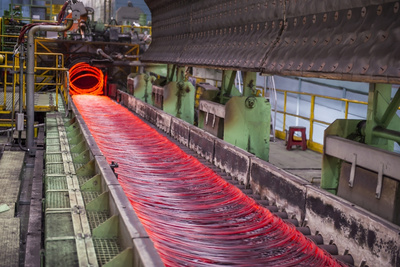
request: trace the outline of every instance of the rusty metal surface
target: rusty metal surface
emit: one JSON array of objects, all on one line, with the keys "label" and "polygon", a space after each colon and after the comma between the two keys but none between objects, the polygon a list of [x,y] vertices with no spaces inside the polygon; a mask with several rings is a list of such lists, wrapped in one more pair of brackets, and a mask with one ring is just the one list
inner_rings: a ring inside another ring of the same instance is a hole
[{"label": "rusty metal surface", "polygon": [[309,0],[302,1],[288,0],[251,0],[199,1],[145,0],[153,14],[153,43],[141,59],[146,62],[153,62],[230,69],[238,69],[273,74],[332,78],[346,80],[400,83],[400,5],[399,1],[358,0],[352,1],[339,0],[331,1]]}]

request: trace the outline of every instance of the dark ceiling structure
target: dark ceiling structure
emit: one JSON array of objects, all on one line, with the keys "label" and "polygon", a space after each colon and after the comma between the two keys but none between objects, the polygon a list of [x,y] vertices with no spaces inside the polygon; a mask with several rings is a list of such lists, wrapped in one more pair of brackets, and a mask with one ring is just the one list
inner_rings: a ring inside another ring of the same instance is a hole
[{"label": "dark ceiling structure", "polygon": [[323,1],[319,0],[270,0],[266,1],[254,0],[197,1],[189,0],[174,1],[170,0],[145,0],[152,13],[153,23],[153,41],[149,49],[143,56],[142,61],[147,62],[175,64],[185,66],[197,66],[259,72],[269,74],[325,78],[354,81],[391,83],[400,84],[400,1],[360,0],[356,1],[336,0]]}]

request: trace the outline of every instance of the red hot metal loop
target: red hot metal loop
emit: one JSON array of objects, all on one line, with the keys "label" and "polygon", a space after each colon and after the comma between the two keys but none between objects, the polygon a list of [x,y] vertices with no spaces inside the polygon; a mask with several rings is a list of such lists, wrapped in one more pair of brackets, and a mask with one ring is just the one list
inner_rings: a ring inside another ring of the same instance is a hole
[{"label": "red hot metal loop", "polygon": [[105,81],[103,73],[101,70],[86,63],[82,62],[74,65],[70,70],[70,95],[86,94],[97,95],[102,95]]},{"label": "red hot metal loop", "polygon": [[183,152],[180,148],[158,133],[126,109],[104,96],[79,95],[72,98],[96,141],[109,163],[118,161],[119,167],[116,171],[124,191],[158,251],[166,266],[344,266],[291,226],[286,223],[227,182],[195,158]]}]

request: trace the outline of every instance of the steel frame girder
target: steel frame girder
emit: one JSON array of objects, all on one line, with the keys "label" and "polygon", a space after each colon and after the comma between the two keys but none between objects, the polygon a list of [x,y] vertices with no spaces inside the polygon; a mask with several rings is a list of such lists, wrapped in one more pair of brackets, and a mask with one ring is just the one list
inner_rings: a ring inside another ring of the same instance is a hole
[{"label": "steel frame girder", "polygon": [[399,119],[396,115],[400,102],[400,92],[399,88],[392,101],[391,98],[392,84],[371,84],[370,86],[368,100],[368,109],[367,120],[364,133],[365,135],[365,144],[371,145],[383,148],[387,150],[393,150],[393,143],[388,141],[389,140],[399,142],[400,136],[400,128],[398,124]]},{"label": "steel frame girder", "polygon": [[387,128],[389,125],[391,121],[396,114],[400,105],[400,89],[397,89],[397,91],[394,97],[389,105],[386,110],[380,121],[380,125],[385,128]]}]

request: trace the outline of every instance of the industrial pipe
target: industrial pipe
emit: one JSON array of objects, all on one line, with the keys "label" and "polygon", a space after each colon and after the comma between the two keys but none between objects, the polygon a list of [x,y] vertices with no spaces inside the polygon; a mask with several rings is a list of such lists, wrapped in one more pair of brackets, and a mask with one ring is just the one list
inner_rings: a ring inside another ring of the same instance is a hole
[{"label": "industrial pipe", "polygon": [[383,116],[381,117],[383,118],[381,123],[382,127],[387,128],[398,110],[400,103],[400,89],[397,89],[397,91],[391,102],[387,108]]},{"label": "industrial pipe", "polygon": [[[23,42],[20,46],[20,71],[20,75],[19,80],[20,78],[19,93],[19,111],[17,115],[19,120],[20,120],[24,121],[23,106],[23,79],[24,66],[25,54],[25,50]],[[19,128],[18,131],[18,144],[21,150],[25,151],[29,151],[29,149],[22,147],[22,132]],[[13,114],[14,112],[14,98],[13,100]],[[14,91],[13,98],[15,94],[15,92]]]},{"label": "industrial pipe", "polygon": [[137,67],[142,67],[146,65],[140,61],[120,61],[122,60],[110,62],[108,59],[101,60],[97,59],[91,59],[90,62],[91,65],[98,67],[118,66]]},{"label": "industrial pipe", "polygon": [[34,70],[35,62],[34,36],[36,32],[41,31],[46,31],[61,32],[66,31],[71,28],[73,24],[73,20],[67,19],[67,25],[41,25],[33,26],[29,31],[28,35],[27,56],[27,77],[26,82],[27,86],[26,93],[26,97],[27,105],[26,103],[27,113],[27,147],[29,151],[29,156],[34,156],[36,151],[33,146],[34,142],[34,81]]},{"label": "industrial pipe", "polygon": [[107,54],[100,48],[97,49],[97,54],[100,55],[105,58],[109,60],[111,61],[109,62],[114,62],[113,58]]},{"label": "industrial pipe", "polygon": [[378,126],[374,128],[372,133],[374,136],[390,140],[394,141],[400,144],[400,132],[388,129],[383,128],[383,127]]},{"label": "industrial pipe", "polygon": [[25,54],[25,49],[23,44],[21,44],[20,47],[20,76],[19,97],[19,113],[23,113],[23,86],[24,82],[23,77],[24,68]]}]

